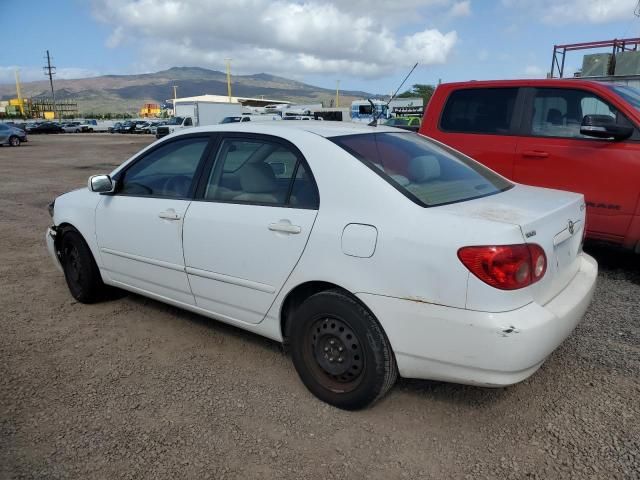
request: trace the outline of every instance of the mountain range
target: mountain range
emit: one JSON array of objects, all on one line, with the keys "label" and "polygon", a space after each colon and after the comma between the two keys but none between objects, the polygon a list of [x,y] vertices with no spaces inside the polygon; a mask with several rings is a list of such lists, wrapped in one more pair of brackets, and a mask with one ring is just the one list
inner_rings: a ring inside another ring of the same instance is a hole
[{"label": "mountain range", "polygon": [[[76,101],[80,113],[132,113],[138,111],[144,103],[162,103],[173,97],[173,86],[177,85],[177,97],[187,97],[206,94],[227,95],[226,73],[197,67],[174,67],[169,69],[153,73],[129,75],[108,75],[86,78],[53,80],[57,99]],[[330,107],[335,100],[335,90],[318,87],[297,81],[264,73],[249,75],[232,75],[232,96],[253,97],[284,100],[300,103],[322,103]],[[23,98],[50,98],[50,86],[48,80],[21,83],[21,90]],[[340,102],[342,106],[350,105],[352,100],[376,96],[362,91],[340,91]],[[16,97],[15,84],[0,84],[0,99],[5,100]]]}]

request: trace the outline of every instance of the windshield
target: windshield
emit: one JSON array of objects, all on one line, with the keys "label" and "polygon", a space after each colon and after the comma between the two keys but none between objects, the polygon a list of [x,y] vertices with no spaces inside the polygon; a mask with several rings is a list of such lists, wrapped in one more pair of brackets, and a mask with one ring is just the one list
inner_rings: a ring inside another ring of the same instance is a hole
[{"label": "windshield", "polygon": [[636,109],[640,111],[640,90],[636,88],[624,85],[612,85],[608,87],[619,95],[624,100]]},{"label": "windshield", "polygon": [[395,119],[391,119],[386,122],[386,125],[393,126],[408,126],[409,124],[409,120],[405,118],[393,118]]},{"label": "windshield", "polygon": [[513,184],[489,169],[453,150],[439,145],[417,134],[408,132],[406,133],[375,133],[343,136],[331,138],[332,141],[368,166],[406,196],[421,206],[435,206],[464,201],[495,194],[511,188]]},{"label": "windshield", "polygon": [[237,116],[234,116],[230,117],[226,117],[220,122],[221,124],[232,123],[237,123],[241,121],[242,119],[242,117]]},{"label": "windshield", "polygon": [[183,121],[183,117],[174,117],[167,122],[168,125],[181,125]]}]

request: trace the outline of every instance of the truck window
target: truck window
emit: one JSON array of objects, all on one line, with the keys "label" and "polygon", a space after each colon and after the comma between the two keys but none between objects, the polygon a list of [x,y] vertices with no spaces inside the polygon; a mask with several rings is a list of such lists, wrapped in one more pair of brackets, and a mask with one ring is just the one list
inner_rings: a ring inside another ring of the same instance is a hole
[{"label": "truck window", "polygon": [[614,121],[629,125],[628,120],[618,113],[616,109],[594,94],[587,91],[572,89],[541,88],[536,90],[533,103],[531,134],[535,136],[573,138],[591,138],[580,135],[580,126],[585,115],[593,114],[610,116]]},{"label": "truck window", "polygon": [[509,133],[511,120],[519,88],[473,88],[456,90],[449,97],[443,111],[440,122],[440,130],[447,132],[505,135]]},{"label": "truck window", "polygon": [[185,128],[187,126],[192,126],[193,124],[191,117],[187,117],[185,120],[184,124]]}]

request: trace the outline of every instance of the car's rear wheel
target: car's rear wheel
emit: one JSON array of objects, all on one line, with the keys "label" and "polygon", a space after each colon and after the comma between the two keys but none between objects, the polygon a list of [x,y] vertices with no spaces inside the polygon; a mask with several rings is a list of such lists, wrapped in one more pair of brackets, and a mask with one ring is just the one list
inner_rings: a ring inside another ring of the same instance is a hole
[{"label": "car's rear wheel", "polygon": [[364,408],[382,397],[395,383],[397,376],[397,368],[392,350],[381,326],[371,313],[353,298],[339,290],[331,290],[318,293],[308,298],[295,312],[291,324],[290,341],[294,365],[302,381],[312,393],[322,400],[337,407],[350,410]]},{"label": "car's rear wheel", "polygon": [[9,142],[10,146],[15,147],[20,146],[20,142],[21,144],[19,137],[15,136],[11,136],[9,140]]},{"label": "car's rear wheel", "polygon": [[82,303],[93,303],[100,299],[105,290],[98,267],[88,246],[82,236],[76,230],[68,230],[63,233],[61,241],[61,260],[67,284],[71,294],[78,301]]}]

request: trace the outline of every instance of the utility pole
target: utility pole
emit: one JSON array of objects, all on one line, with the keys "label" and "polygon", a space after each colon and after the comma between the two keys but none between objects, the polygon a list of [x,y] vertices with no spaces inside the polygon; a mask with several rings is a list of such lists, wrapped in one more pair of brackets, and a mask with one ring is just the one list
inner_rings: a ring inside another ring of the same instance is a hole
[{"label": "utility pole", "polygon": [[15,71],[16,91],[19,104],[19,108],[22,116],[24,117],[25,113],[24,104],[21,93],[19,74],[19,70],[17,68]]},{"label": "utility pole", "polygon": [[177,85],[173,85],[173,95],[174,103],[175,105],[175,101],[177,98],[177,90],[178,86]]},{"label": "utility pole", "polygon": [[225,59],[226,65],[227,86],[229,103],[233,102],[232,101],[231,90],[231,68],[230,64],[232,59],[231,58],[227,58]]},{"label": "utility pole", "polygon": [[43,67],[45,75],[49,77],[50,84],[52,96],[52,105],[54,116],[55,117],[56,112],[56,108],[55,95],[53,83],[53,77],[56,73],[56,67],[51,65],[51,58],[48,49],[46,52],[47,65]]},{"label": "utility pole", "polygon": [[340,80],[337,80],[336,91],[336,108],[339,108],[339,90]]}]

